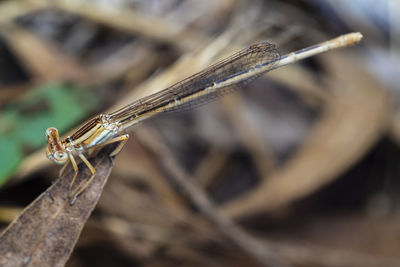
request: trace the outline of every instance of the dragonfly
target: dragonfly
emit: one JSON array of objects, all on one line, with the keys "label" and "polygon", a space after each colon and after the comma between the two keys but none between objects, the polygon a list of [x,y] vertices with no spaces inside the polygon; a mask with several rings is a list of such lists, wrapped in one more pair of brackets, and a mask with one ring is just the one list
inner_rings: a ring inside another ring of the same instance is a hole
[{"label": "dragonfly", "polygon": [[46,150],[47,158],[58,164],[65,164],[61,170],[61,174],[70,162],[74,171],[74,175],[70,183],[70,190],[74,184],[78,173],[78,166],[75,157],[79,157],[91,172],[91,177],[73,192],[71,204],[75,201],[80,194],[87,188],[96,176],[96,171],[85,155],[90,151],[114,143],[119,143],[109,156],[116,156],[130,137],[126,133],[126,129],[144,120],[164,112],[179,111],[190,109],[201,104],[207,103],[234,90],[235,88],[244,86],[267,72],[312,56],[338,48],[350,46],[359,43],[363,36],[358,32],[342,35],[330,40],[281,56],[275,45],[268,42],[260,42],[240,51],[235,54],[212,65],[204,70],[185,79],[165,89],[136,101],[111,113],[97,115],[85,123],[69,136],[60,139],[58,130],[53,127],[48,128],[45,133],[48,143]]}]

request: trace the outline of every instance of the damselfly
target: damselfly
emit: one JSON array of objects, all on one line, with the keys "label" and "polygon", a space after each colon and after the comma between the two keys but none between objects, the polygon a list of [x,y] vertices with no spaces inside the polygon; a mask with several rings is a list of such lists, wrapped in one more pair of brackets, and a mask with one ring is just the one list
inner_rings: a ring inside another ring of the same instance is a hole
[{"label": "damselfly", "polygon": [[61,164],[71,163],[74,170],[74,175],[69,186],[74,185],[78,172],[77,164],[74,157],[78,156],[86,165],[92,174],[86,183],[78,187],[73,194],[72,204],[78,195],[82,193],[93,180],[96,173],[95,169],[87,159],[85,155],[90,150],[118,142],[118,147],[111,153],[112,157],[119,152],[130,136],[124,132],[127,128],[159,113],[187,109],[209,101],[223,95],[238,86],[243,86],[268,71],[290,64],[308,57],[334,49],[351,45],[358,43],[363,36],[359,33],[349,33],[319,44],[281,56],[275,46],[267,42],[255,44],[209,67],[204,70],[161,91],[138,100],[112,113],[98,115],[87,122],[71,135],[60,140],[57,128],[47,128],[46,135],[48,140],[47,157],[56,163]]}]

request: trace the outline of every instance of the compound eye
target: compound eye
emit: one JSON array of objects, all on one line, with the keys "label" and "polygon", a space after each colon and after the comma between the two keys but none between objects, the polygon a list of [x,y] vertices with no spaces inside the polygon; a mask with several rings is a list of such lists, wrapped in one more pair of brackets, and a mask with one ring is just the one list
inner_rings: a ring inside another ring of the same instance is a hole
[{"label": "compound eye", "polygon": [[57,152],[54,154],[54,158],[59,161],[65,161],[67,158],[67,153],[65,152]]}]

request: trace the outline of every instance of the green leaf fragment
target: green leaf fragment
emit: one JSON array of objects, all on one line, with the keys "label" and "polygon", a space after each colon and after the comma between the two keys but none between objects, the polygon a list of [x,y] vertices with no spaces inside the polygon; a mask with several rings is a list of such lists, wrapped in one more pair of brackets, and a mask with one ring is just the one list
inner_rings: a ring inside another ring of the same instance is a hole
[{"label": "green leaf fragment", "polygon": [[6,106],[0,116],[0,184],[4,183],[15,171],[25,155],[32,150],[37,149],[45,145],[46,141],[44,134],[47,127],[56,127],[62,134],[73,128],[80,122],[86,118],[88,114],[93,112],[101,103],[100,97],[91,91],[76,87],[72,85],[60,84],[52,84],[39,87],[34,89],[23,98]]}]

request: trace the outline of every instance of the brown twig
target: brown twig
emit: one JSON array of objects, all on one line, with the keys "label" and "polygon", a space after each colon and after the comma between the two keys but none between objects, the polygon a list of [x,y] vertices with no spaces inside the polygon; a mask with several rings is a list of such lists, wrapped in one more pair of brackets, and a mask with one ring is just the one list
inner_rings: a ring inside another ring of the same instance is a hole
[{"label": "brown twig", "polygon": [[[222,215],[214,205],[203,190],[192,182],[188,175],[179,165],[174,159],[167,147],[160,142],[154,141],[159,139],[153,136],[156,134],[144,129],[142,133],[142,127],[140,136],[140,140],[146,143],[146,147],[158,155],[158,159],[160,160],[162,165],[170,175],[170,177],[190,198],[193,202],[207,218],[211,220],[225,236],[246,252],[256,260],[266,266],[289,266],[287,262],[269,246],[266,241],[260,241],[250,235],[239,227],[230,219]],[[146,142],[146,140],[151,140],[151,142]]]},{"label": "brown twig", "polygon": [[167,147],[160,142],[155,141],[159,140],[154,132],[149,131],[142,128],[138,132],[139,139],[143,142],[150,151],[157,154],[157,159],[159,159],[163,168],[168,172],[169,176],[183,191],[208,219],[212,221],[224,235],[255,259],[267,266],[285,266],[289,265],[300,266],[327,266],[331,267],[348,266],[367,266],[371,267],[384,266],[399,266],[399,261],[397,258],[383,257],[376,257],[362,253],[332,249],[306,244],[293,243],[289,244],[280,242],[270,241],[253,237],[236,225],[230,218],[225,216],[210,200],[204,191],[193,183],[189,176],[176,161]]}]

